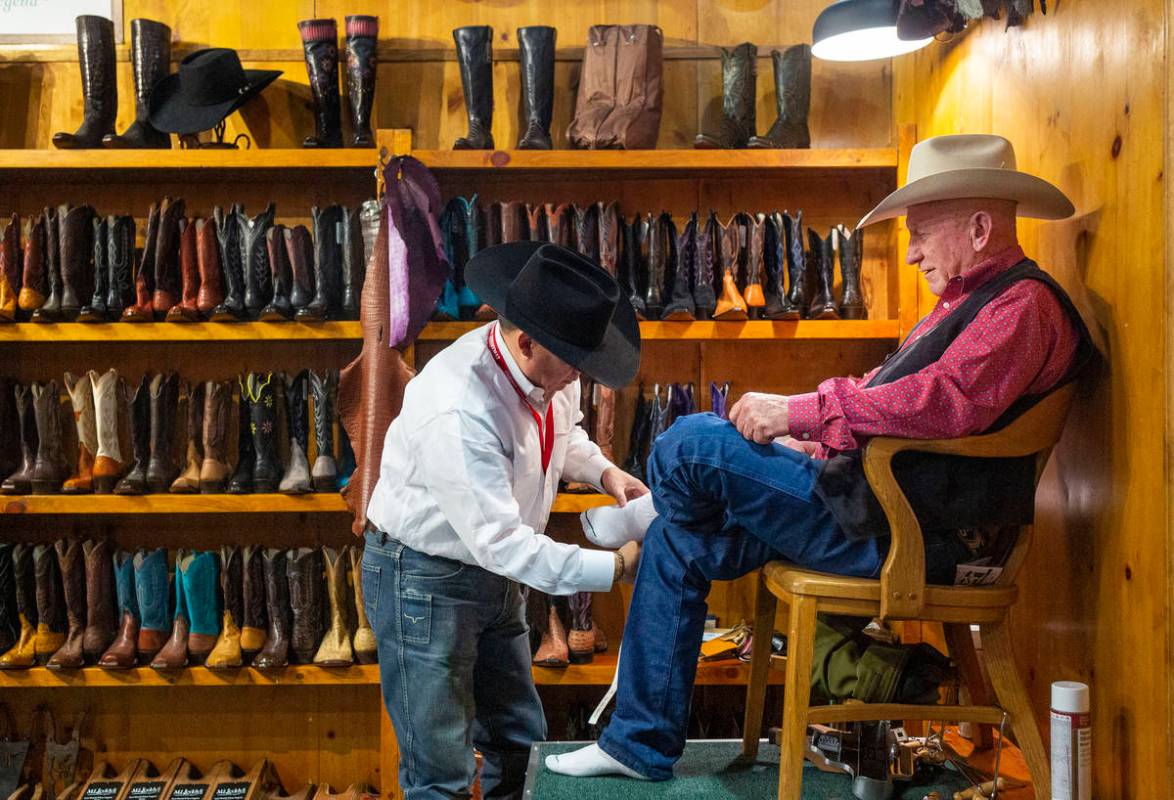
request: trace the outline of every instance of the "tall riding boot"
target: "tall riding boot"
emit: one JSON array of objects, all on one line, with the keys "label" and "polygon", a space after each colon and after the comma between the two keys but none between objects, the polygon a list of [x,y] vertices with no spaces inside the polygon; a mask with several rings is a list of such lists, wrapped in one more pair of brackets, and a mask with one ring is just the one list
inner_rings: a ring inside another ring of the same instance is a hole
[{"label": "tall riding boot", "polygon": [[287,230],[284,225],[276,224],[266,232],[266,245],[273,290],[271,301],[260,311],[260,319],[266,321],[289,321],[293,315],[290,298],[292,278],[291,269],[285,244]]},{"label": "tall riding boot", "polygon": [[773,50],[772,55],[778,116],[766,135],[751,137],[748,148],[810,148],[810,136],[808,125],[811,90],[811,48],[805,44],[791,46],[784,52]]},{"label": "tall riding boot", "polygon": [[205,664],[209,669],[222,669],[238,667],[242,664],[240,629],[243,617],[243,575],[240,551],[236,546],[222,546],[220,550],[220,588],[222,616],[222,623],[219,636],[213,649],[207,657]]},{"label": "tall riding boot", "polygon": [[456,45],[462,88],[468,120],[468,134],[454,142],[454,149],[494,149],[492,130],[493,95],[492,28],[488,26],[469,26],[453,29],[453,37]]},{"label": "tall riding boot", "polygon": [[169,149],[171,145],[170,136],[154,128],[149,122],[150,100],[154,86],[170,72],[171,51],[170,47],[171,29],[161,22],[141,18],[131,20],[131,58],[135,87],[136,119],[122,135],[111,133],[104,136],[102,140],[103,146],[115,148],[138,148]]},{"label": "tall riding boot", "polygon": [[165,197],[160,207],[159,221],[155,251],[154,276],[154,291],[152,297],[152,306],[154,314],[162,318],[181,300],[180,259],[180,223],[183,218],[185,208],[183,199]]},{"label": "tall riding boot", "polygon": [[325,574],[326,594],[328,603],[327,614],[329,622],[313,660],[315,664],[326,667],[345,667],[355,663],[348,620],[349,608],[347,593],[347,576],[349,568],[349,547],[336,552],[332,547],[322,547]]},{"label": "tall riding boot", "polygon": [[243,214],[242,206],[235,203],[226,215],[221,207],[216,206],[213,211],[213,217],[215,222],[219,261],[225,280],[225,295],[222,302],[214,308],[208,319],[217,322],[238,321],[245,317],[244,298],[245,294],[244,265],[241,249],[241,233],[237,218]]},{"label": "tall riding boot", "polygon": [[738,289],[735,275],[742,247],[741,237],[743,229],[736,214],[724,226],[720,226],[720,252],[722,267],[722,292],[717,300],[713,316],[714,320],[745,320],[749,316],[746,302]]},{"label": "tall riding boot", "polygon": [[522,111],[526,126],[516,148],[549,150],[552,146],[550,130],[553,107],[556,28],[544,26],[530,26],[516,29],[521,55]]},{"label": "tall riding boot", "polygon": [[341,291],[342,247],[338,233],[343,220],[342,206],[334,205],[320,209],[316,206],[312,208],[314,240],[314,276],[315,294],[313,300],[298,312],[297,319],[307,321],[317,321],[337,317],[341,308]]},{"label": "tall riding boot", "polygon": [[315,291],[313,268],[314,248],[309,231],[304,225],[284,229],[284,237],[287,261],[289,262],[292,276],[291,280],[290,303],[293,312],[300,315],[302,311],[313,299]]},{"label": "tall riding boot", "polygon": [[648,218],[648,235],[641,244],[642,255],[647,252],[648,279],[644,299],[645,313],[649,319],[658,319],[662,317],[666,287],[665,282],[670,254],[670,248],[675,247],[675,229],[670,233],[672,225],[671,218],[666,213],[656,217],[650,214]]},{"label": "tall riding boot", "polygon": [[108,494],[113,491],[126,466],[122,457],[119,433],[119,423],[122,409],[125,403],[125,386],[115,369],[111,369],[100,375],[92,370],[89,375],[93,390],[96,425],[97,448],[93,470],[93,486],[95,493]]},{"label": "tall riding boot", "polygon": [[726,149],[745,148],[750,137],[756,135],[756,95],[757,47],[748,41],[733,48],[722,48],[722,82],[723,88],[722,117],[718,134],[699,133],[693,146],[700,149]]},{"label": "tall riding boot", "polygon": [[21,630],[20,613],[17,603],[17,590],[12,555],[15,544],[7,542],[0,542],[0,653],[5,653],[15,646],[19,640]]},{"label": "tall riding boot", "polygon": [[101,216],[95,216],[92,220],[92,246],[91,285],[93,290],[89,300],[81,308],[76,319],[80,322],[107,322],[107,301],[109,293],[109,276],[108,219]]},{"label": "tall riding boot", "polygon": [[19,216],[14,212],[0,235],[0,322],[14,322],[17,318],[18,298],[22,284],[21,280],[23,272],[20,235],[21,225]]},{"label": "tall riding boot", "polygon": [[360,220],[361,212],[360,206],[355,206],[350,209],[342,208],[343,218],[341,248],[342,252],[341,271],[341,315],[342,319],[359,320],[359,302],[365,275],[364,251]]},{"label": "tall riding boot", "polygon": [[277,491],[287,494],[302,494],[312,491],[308,458],[308,431],[309,425],[307,399],[308,370],[303,370],[292,376],[285,376],[286,417],[289,441],[289,460]]},{"label": "tall riding boot", "polygon": [[170,493],[190,494],[200,492],[200,478],[204,458],[203,439],[205,400],[205,385],[201,382],[192,382],[186,388],[186,427],[187,441],[185,466],[181,473],[171,484],[169,488]]},{"label": "tall riding boot", "polygon": [[747,305],[748,314],[751,319],[761,319],[765,306],[765,295],[762,283],[765,270],[764,251],[765,247],[766,215],[760,213],[751,217],[747,253],[747,280],[743,295]]},{"label": "tall riding boot", "polygon": [[151,492],[158,493],[167,492],[179,471],[173,459],[174,426],[179,394],[178,377],[177,373],[160,373],[152,380],[150,390],[150,454],[146,474],[147,485]]},{"label": "tall riding boot", "polygon": [[156,251],[160,225],[160,207],[153,202],[150,207],[143,248],[134,281],[134,302],[126,307],[121,315],[124,322],[151,322],[154,318],[153,297],[155,290]]},{"label": "tall riding boot", "polygon": [[86,541],[83,548],[85,566],[86,622],[82,642],[83,657],[86,664],[96,664],[101,656],[115,639],[118,624],[112,551],[106,540]]},{"label": "tall riding boot", "polygon": [[695,308],[691,281],[696,269],[698,228],[696,211],[694,211],[677,241],[677,262],[672,278],[670,296],[662,317],[666,320],[680,320],[687,321],[695,319]]},{"label": "tall riding boot", "polygon": [[255,452],[251,429],[252,421],[251,406],[247,386],[252,374],[240,376],[237,381],[239,389],[238,404],[238,458],[236,468],[227,484],[227,492],[232,495],[253,492],[253,471],[255,463]]},{"label": "tall riding boot", "polygon": [[135,589],[140,618],[137,642],[137,648],[141,665],[148,665],[169,638],[172,619],[169,601],[168,562],[166,549],[158,548],[151,551],[141,549],[134,555],[134,571]]},{"label": "tall riding boot", "polygon": [[45,665],[54,653],[64,645],[67,621],[63,587],[55,547],[51,544],[39,544],[33,548],[33,563],[36,581],[37,626],[34,641],[35,660],[38,665]]},{"label": "tall riding boot", "polygon": [[337,23],[332,19],[310,19],[299,21],[298,26],[302,39],[307,72],[314,102],[315,135],[306,137],[303,142],[304,148],[342,147],[340,93],[339,88]]},{"label": "tall riding boot", "polygon": [[251,317],[257,317],[261,311],[271,300],[273,289],[268,256],[267,233],[274,223],[275,207],[271,202],[265,211],[251,219],[241,210],[236,213],[237,224],[240,232],[240,247],[245,290],[244,297],[245,312]]},{"label": "tall riding boot", "polygon": [[815,292],[808,307],[808,319],[839,319],[833,294],[835,255],[833,244],[833,231],[826,238],[822,238],[812,229],[808,228],[809,249],[815,266],[816,281]]},{"label": "tall riding boot", "polygon": [[378,662],[377,641],[368,619],[362,585],[362,569],[361,565],[363,552],[360,547],[350,547],[349,552],[349,576],[353,592],[356,614],[356,627],[352,641],[354,657],[359,664],[371,664]]},{"label": "tall riding boot", "polygon": [[231,382],[208,381],[204,388],[203,439],[203,457],[199,474],[199,491],[204,494],[224,492],[227,481],[231,471],[227,456],[228,431],[231,414],[231,403],[232,397]]},{"label": "tall riding boot", "polygon": [[114,493],[119,495],[130,494],[144,494],[147,490],[147,480],[146,473],[150,458],[151,429],[150,424],[150,379],[148,375],[144,375],[138,388],[128,402],[133,458],[132,466],[126,475],[115,485]]},{"label": "tall riding boot", "polygon": [[242,662],[247,665],[252,663],[266,643],[267,616],[264,557],[264,548],[257,545],[247,545],[242,548],[242,615],[240,633],[240,643]]},{"label": "tall riding boot", "polygon": [[836,248],[839,252],[842,279],[841,298],[839,308],[840,317],[849,320],[858,320],[867,319],[867,312],[861,290],[861,269],[863,254],[863,230],[849,231],[845,226],[841,225],[835,229]]},{"label": "tall riding boot", "polygon": [[106,669],[130,669],[136,665],[137,645],[140,618],[135,583],[133,555],[125,551],[117,551],[113,557],[113,568],[118,608],[118,629],[114,640],[99,658],[98,665]]},{"label": "tall riding boot", "polygon": [[51,656],[46,665],[50,669],[79,669],[84,666],[83,641],[86,625],[86,576],[82,542],[75,539],[56,541],[55,546],[62,586],[67,623],[65,641]]},{"label": "tall riding boot", "polygon": [[194,223],[196,242],[196,258],[199,286],[196,303],[197,312],[206,317],[210,317],[214,311],[225,299],[224,282],[220,263],[216,223],[211,219],[197,218]]},{"label": "tall riding boot", "polygon": [[350,111],[351,131],[349,147],[373,147],[375,143],[371,127],[371,114],[375,92],[377,66],[378,16],[351,15],[346,17],[346,53],[347,57],[346,84]]},{"label": "tall riding boot", "polygon": [[60,319],[71,320],[78,316],[82,300],[93,287],[94,211],[90,206],[84,205],[65,210],[64,206],[59,209],[59,237],[61,280],[61,294]]},{"label": "tall riding boot", "polygon": [[23,252],[22,256],[22,279],[17,301],[18,307],[22,312],[31,313],[39,309],[46,301],[48,289],[47,266],[47,251],[48,247],[44,216],[29,216],[25,221],[22,227]]},{"label": "tall riding boot", "polygon": [[195,664],[204,664],[219,638],[221,620],[218,602],[219,591],[218,568],[218,557],[215,552],[208,551],[195,554],[183,569],[184,595],[187,605],[190,628],[188,638],[188,659]]},{"label": "tall riding boot", "polygon": [[281,480],[282,472],[278,449],[278,386],[281,380],[281,373],[250,373],[246,383],[249,400],[250,427],[255,455],[252,477],[253,491],[260,493],[276,493]]},{"label": "tall riding boot", "polygon": [[61,314],[62,279],[61,275],[60,218],[69,208],[68,204],[57,208],[45,207],[42,212],[45,232],[45,245],[44,252],[45,276],[48,292],[42,304],[32,314],[31,321],[43,323],[60,321]]},{"label": "tall riding boot", "polygon": [[112,215],[107,218],[106,233],[107,260],[109,271],[109,287],[106,302],[106,313],[111,320],[119,319],[126,308],[135,302],[135,293],[132,278],[134,268],[136,224],[133,217]]},{"label": "tall riding boot", "polygon": [[293,663],[308,664],[312,662],[321,641],[323,632],[323,569],[320,551],[314,548],[299,548],[288,551],[287,571],[292,619],[290,638],[290,647]]},{"label": "tall riding boot", "polygon": [[63,447],[60,417],[59,386],[55,380],[44,384],[32,384],[33,406],[36,422],[38,440],[37,457],[31,477],[32,493],[37,494],[54,494],[59,492],[68,472],[68,466]]},{"label": "tall riding boot", "polygon": [[77,43],[84,101],[84,121],[75,133],[57,132],[52,139],[54,146],[63,149],[100,148],[104,135],[113,134],[117,113],[117,84],[115,58],[115,34],[113,22],[107,18],[90,15],[81,15],[76,18]]},{"label": "tall riding boot", "polygon": [[187,601],[183,592],[183,569],[189,564],[192,557],[187,550],[182,548],[176,551],[174,579],[173,584],[175,600],[175,606],[170,637],[150,662],[149,667],[158,670],[176,670],[188,666],[188,642],[190,630],[190,623]]},{"label": "tall riding boot", "polygon": [[0,669],[22,669],[32,667],[35,663],[36,630],[39,623],[36,598],[37,598],[36,575],[33,558],[33,545],[18,543],[11,547],[12,578],[15,585],[14,592],[18,626],[16,641],[9,649],[0,656]]},{"label": "tall riding boot", "polygon": [[291,613],[286,551],[278,549],[265,549],[262,554],[265,586],[265,600],[268,619],[268,628],[265,645],[253,662],[254,667],[260,669],[284,668],[288,663],[288,653],[290,641]]},{"label": "tall riding boot", "polygon": [[311,470],[311,481],[315,492],[337,492],[337,467],[334,455],[334,408],[337,391],[338,376],[336,371],[327,370],[321,373],[310,371],[309,377],[314,409],[314,428],[316,444],[316,457]]},{"label": "tall riding boot", "polygon": [[20,447],[20,460],[19,467],[5,477],[0,487],[0,494],[29,494],[33,491],[31,482],[36,460],[36,454],[39,444],[32,398],[32,385],[24,386],[18,384],[13,387],[13,396],[17,416]]},{"label": "tall riding boot", "polygon": [[595,637],[594,624],[591,616],[592,594],[588,592],[578,592],[568,598],[571,617],[571,629],[568,635],[569,661],[573,664],[592,663],[595,651]]},{"label": "tall riding boot", "polygon": [[77,432],[78,452],[76,472],[63,483],[62,492],[68,494],[87,494],[93,491],[93,471],[98,445],[93,383],[88,373],[76,378],[72,373],[66,372],[64,376],[65,387],[70,397]]},{"label": "tall riding boot", "polygon": [[198,306],[200,285],[200,275],[196,220],[181,217],[179,221],[179,270],[181,282],[181,296],[179,302],[172,306],[165,317],[168,322],[197,322],[201,320],[201,314]]}]

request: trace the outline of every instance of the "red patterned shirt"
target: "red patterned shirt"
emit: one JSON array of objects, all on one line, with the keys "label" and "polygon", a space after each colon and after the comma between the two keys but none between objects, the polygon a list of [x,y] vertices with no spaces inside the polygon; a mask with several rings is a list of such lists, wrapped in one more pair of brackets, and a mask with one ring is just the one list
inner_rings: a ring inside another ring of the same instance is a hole
[{"label": "red patterned shirt", "polygon": [[[826,458],[837,452],[859,448],[868,438],[880,435],[922,439],[955,438],[984,431],[1020,396],[1047,391],[1061,379],[1071,363],[1080,339],[1051,289],[1037,280],[1021,280],[1011,285],[978,312],[937,361],[912,374],[880,386],[864,386],[876,369],[861,378],[832,378],[821,383],[815,392],[792,396],[788,402],[789,430],[794,439],[820,442],[817,457]],[[938,325],[977,288],[1024,259],[1022,248],[1014,246],[994,255],[948,283],[935,308],[901,347],[907,347]]]}]

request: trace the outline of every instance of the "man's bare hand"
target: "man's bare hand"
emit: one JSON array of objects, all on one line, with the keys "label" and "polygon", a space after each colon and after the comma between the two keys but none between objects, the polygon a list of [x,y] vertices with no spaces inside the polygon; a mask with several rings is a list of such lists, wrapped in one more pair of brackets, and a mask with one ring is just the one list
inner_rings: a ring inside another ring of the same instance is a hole
[{"label": "man's bare hand", "polygon": [[752,392],[747,392],[730,409],[729,419],[743,437],[758,444],[766,444],[788,433],[788,400],[786,396]]},{"label": "man's bare hand", "polygon": [[610,467],[602,472],[601,481],[602,487],[607,494],[614,498],[620,507],[625,506],[629,500],[635,499],[649,492],[648,488],[643,482],[617,467]]},{"label": "man's bare hand", "polygon": [[813,457],[817,455],[820,446],[818,442],[810,441],[798,440],[788,435],[774,439],[776,443],[788,448],[795,450],[809,456]]},{"label": "man's bare hand", "polygon": [[634,582],[639,562],[640,554],[640,545],[636,542],[628,542],[619,548],[618,552],[623,558],[624,568],[620,577],[623,582],[630,583]]}]

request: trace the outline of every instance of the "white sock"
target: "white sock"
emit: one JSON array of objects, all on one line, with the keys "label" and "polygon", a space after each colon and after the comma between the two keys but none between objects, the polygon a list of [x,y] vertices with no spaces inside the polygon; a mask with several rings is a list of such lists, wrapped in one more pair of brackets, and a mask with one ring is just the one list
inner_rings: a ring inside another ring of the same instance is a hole
[{"label": "white sock", "polygon": [[546,768],[554,772],[575,777],[593,777],[611,775],[617,775],[634,779],[645,780],[644,776],[629,768],[605,752],[595,743],[576,751],[560,755],[548,755],[545,760]]},{"label": "white sock", "polygon": [[649,493],[628,502],[624,507],[614,506],[606,506],[591,508],[581,513],[580,518],[583,530],[588,539],[599,546],[611,549],[617,548],[630,541],[642,542],[651,523],[658,517],[652,501],[652,495]]}]

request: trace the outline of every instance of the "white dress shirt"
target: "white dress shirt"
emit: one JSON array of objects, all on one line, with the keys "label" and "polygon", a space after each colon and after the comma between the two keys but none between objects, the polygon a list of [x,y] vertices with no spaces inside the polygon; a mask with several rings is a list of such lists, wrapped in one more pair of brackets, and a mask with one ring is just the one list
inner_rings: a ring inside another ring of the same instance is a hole
[{"label": "white dress shirt", "polygon": [[495,321],[469,332],[438,354],[407,385],[401,412],[388,428],[381,459],[380,475],[367,511],[369,521],[390,537],[418,551],[475,565],[551,594],[609,590],[616,563],[612,552],[559,543],[543,534],[561,478],[600,486],[601,472],[612,466],[578,423],[582,419],[579,381],[575,381],[552,396],[554,444],[545,476],[537,422],[489,351],[487,337],[494,329],[499,351],[515,382],[545,421],[547,405],[544,391],[529,381],[515,362]]}]

